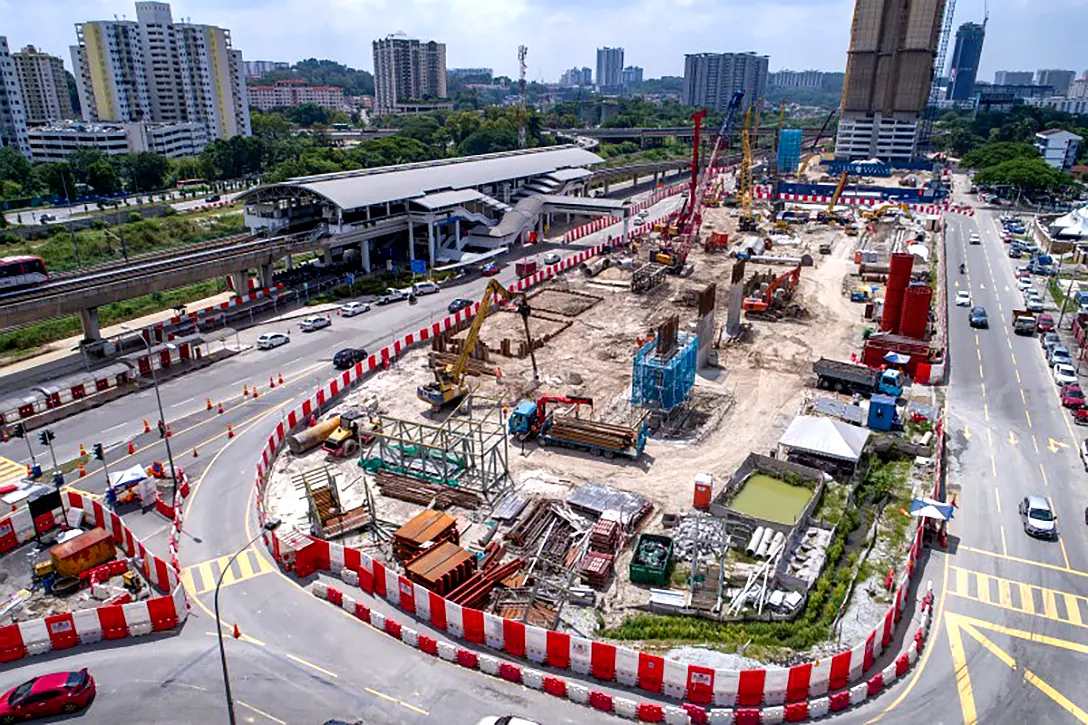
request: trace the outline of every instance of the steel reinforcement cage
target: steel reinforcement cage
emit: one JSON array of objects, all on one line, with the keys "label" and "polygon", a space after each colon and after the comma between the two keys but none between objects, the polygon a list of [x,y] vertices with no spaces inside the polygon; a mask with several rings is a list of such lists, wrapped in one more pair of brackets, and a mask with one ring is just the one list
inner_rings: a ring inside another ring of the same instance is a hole
[{"label": "steel reinforcement cage", "polygon": [[644,345],[635,355],[633,366],[631,404],[645,409],[669,412],[689,399],[696,376],[698,336],[690,333],[678,332],[676,351],[663,361],[657,354],[657,340],[652,340]]}]

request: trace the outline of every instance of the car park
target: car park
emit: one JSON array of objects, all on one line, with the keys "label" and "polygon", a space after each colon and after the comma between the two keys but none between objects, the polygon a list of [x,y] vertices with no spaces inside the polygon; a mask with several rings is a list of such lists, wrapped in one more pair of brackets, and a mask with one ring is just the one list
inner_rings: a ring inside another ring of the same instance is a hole
[{"label": "car park", "polygon": [[0,723],[11,723],[63,715],[70,715],[87,708],[96,696],[96,683],[86,668],[77,671],[46,674],[24,682],[0,696]]},{"label": "car park", "polygon": [[1041,298],[1037,297],[1030,297],[1025,304],[1028,311],[1034,313],[1040,313],[1046,308]]},{"label": "car park", "polygon": [[1055,363],[1053,366],[1053,376],[1056,383],[1061,386],[1073,384],[1077,382],[1077,377],[1075,369],[1071,365],[1064,363]]},{"label": "car park", "polygon": [[350,368],[357,363],[365,361],[368,357],[367,350],[360,348],[346,348],[339,351],[334,355],[333,360],[334,367],[341,370]]},{"label": "car park", "polygon": [[342,316],[347,317],[352,317],[370,311],[371,308],[369,304],[360,302],[350,302],[341,306],[340,309]]},{"label": "car park", "polygon": [[978,306],[971,309],[969,319],[969,323],[972,328],[988,328],[988,317],[985,308]]},{"label": "car park", "polygon": [[1017,287],[1022,291],[1024,291],[1031,287],[1032,283],[1030,277],[1017,277]]},{"label": "car park", "polygon": [[494,263],[487,263],[481,270],[481,275],[487,277],[494,276],[499,274],[500,269],[498,264]]},{"label": "car park", "polygon": [[1025,496],[1019,504],[1019,512],[1025,532],[1031,536],[1048,539],[1057,539],[1058,535],[1056,523],[1057,519],[1047,498],[1034,494]]},{"label": "car park", "polygon": [[971,307],[971,296],[969,291],[961,290],[956,293],[955,302],[956,306],[964,306]]},{"label": "car park", "polygon": [[559,263],[561,259],[560,255],[556,252],[548,252],[543,255],[543,262],[548,265],[555,264]]},{"label": "car park", "polygon": [[300,329],[304,332],[311,332],[331,325],[331,321],[328,317],[322,316],[312,316],[304,319],[300,324]]},{"label": "car park", "polygon": [[1055,322],[1053,316],[1047,313],[1044,313],[1037,316],[1036,321],[1036,328],[1038,332],[1050,332],[1055,330]]},{"label": "car park", "polygon": [[448,304],[447,309],[450,314],[454,314],[460,310],[470,307],[473,303],[473,301],[465,298],[456,298]]},{"label": "car park", "polygon": [[257,345],[258,349],[267,350],[289,343],[291,338],[285,333],[274,332],[276,333],[267,333],[260,336],[257,341]]},{"label": "car park", "polygon": [[1085,395],[1080,385],[1076,383],[1073,383],[1062,386],[1060,390],[1062,406],[1071,409],[1075,409],[1084,407],[1086,403]]},{"label": "car park", "polygon": [[1069,365],[1072,361],[1071,354],[1067,347],[1059,343],[1049,350],[1048,357],[1048,364],[1052,365],[1061,364]]},{"label": "car park", "polygon": [[1049,356],[1050,351],[1055,346],[1060,344],[1060,338],[1056,332],[1048,332],[1040,336],[1040,343],[1043,348],[1045,356]]},{"label": "car park", "polygon": [[1015,246],[1011,246],[1008,252],[1008,257],[1015,259],[1023,258],[1023,253],[1021,249]]}]

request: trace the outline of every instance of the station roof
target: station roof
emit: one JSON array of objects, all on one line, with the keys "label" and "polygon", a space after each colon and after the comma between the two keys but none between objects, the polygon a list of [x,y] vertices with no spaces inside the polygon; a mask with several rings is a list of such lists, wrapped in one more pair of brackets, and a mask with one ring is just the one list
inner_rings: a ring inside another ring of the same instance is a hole
[{"label": "station roof", "polygon": [[412,202],[429,210],[435,210],[457,205],[465,202],[480,199],[485,195],[471,189],[463,189],[429,194],[422,197],[413,199]]},{"label": "station roof", "polygon": [[590,151],[568,145],[564,146],[491,154],[297,178],[252,190],[241,196],[242,201],[257,200],[274,189],[304,190],[324,198],[344,211],[385,203],[417,199],[435,192],[464,190],[482,185],[517,179],[553,174],[563,170],[602,163],[603,159]]}]

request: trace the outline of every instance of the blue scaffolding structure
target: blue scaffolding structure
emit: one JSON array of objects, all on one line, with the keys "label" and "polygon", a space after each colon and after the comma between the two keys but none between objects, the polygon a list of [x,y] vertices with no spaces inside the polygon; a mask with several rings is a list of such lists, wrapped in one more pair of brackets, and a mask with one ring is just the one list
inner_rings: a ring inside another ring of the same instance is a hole
[{"label": "blue scaffolding structure", "polygon": [[631,405],[668,413],[689,399],[696,376],[698,335],[679,331],[677,338],[677,349],[668,359],[661,359],[657,354],[657,340],[652,340],[643,346],[635,355],[633,367]]}]

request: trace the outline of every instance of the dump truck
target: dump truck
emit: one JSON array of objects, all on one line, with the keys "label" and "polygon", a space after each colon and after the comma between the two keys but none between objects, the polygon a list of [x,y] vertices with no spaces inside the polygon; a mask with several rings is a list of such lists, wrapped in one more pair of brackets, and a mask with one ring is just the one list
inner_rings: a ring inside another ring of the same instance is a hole
[{"label": "dump truck", "polygon": [[818,387],[844,393],[859,393],[867,396],[877,392],[898,398],[902,395],[903,375],[899,370],[878,370],[861,365],[823,358],[813,364],[813,370],[818,379]]},{"label": "dump truck", "polygon": [[509,432],[521,441],[535,438],[542,447],[555,445],[582,450],[611,459],[618,455],[636,459],[642,454],[648,435],[648,424],[645,416],[634,426],[619,425],[585,419],[572,415],[559,415],[547,410],[549,403],[592,406],[592,399],[581,397],[542,395],[536,401],[522,400],[510,414],[508,422]]},{"label": "dump truck", "polygon": [[1037,322],[1036,318],[1027,309],[1014,309],[1012,312],[1013,326],[1015,334],[1031,336],[1035,334]]},{"label": "dump truck", "polygon": [[368,445],[375,437],[368,431],[372,429],[369,417],[360,410],[351,409],[340,414],[337,427],[324,441],[323,450],[331,455],[339,457],[347,457],[359,453],[360,446]]}]

